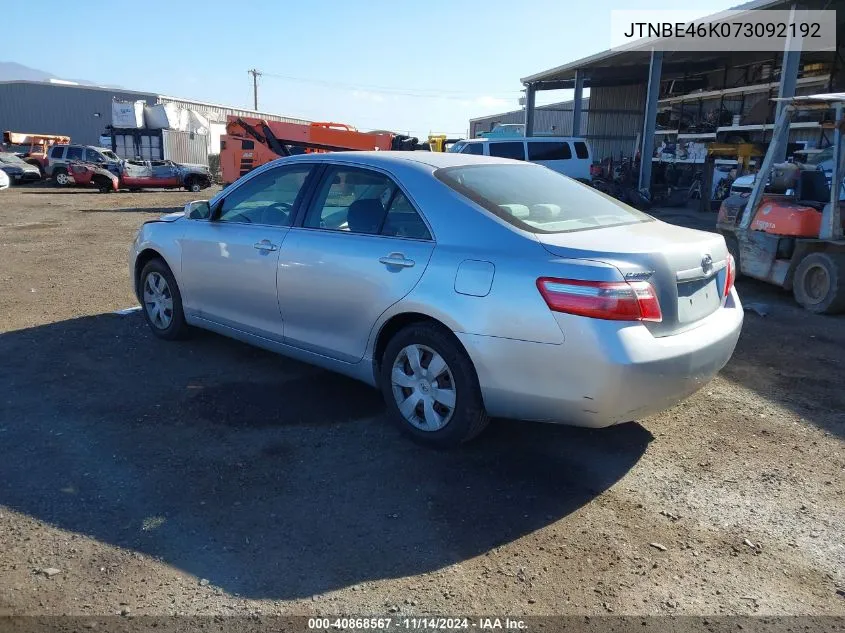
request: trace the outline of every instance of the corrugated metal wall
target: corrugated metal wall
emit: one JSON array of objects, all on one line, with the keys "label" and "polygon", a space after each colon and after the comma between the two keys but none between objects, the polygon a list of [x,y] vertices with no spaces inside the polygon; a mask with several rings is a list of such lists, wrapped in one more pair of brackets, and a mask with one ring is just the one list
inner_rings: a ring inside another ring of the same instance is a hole
[{"label": "corrugated metal wall", "polygon": [[22,81],[0,82],[0,131],[8,130],[32,133],[69,135],[75,143],[98,145],[100,136],[111,122],[112,100],[134,101],[142,100],[151,105],[158,103],[175,103],[181,107],[198,111],[212,121],[225,123],[227,115],[260,117],[267,120],[300,123],[308,123],[305,120],[177,98],[160,96],[155,94],[116,89]]},{"label": "corrugated metal wall", "polygon": [[[590,141],[593,156],[596,161],[609,156],[617,158],[622,154],[630,157],[635,151],[637,137],[642,131],[646,86],[640,85],[590,89],[590,96],[584,99],[584,111],[582,115],[580,135],[586,136]],[[537,108],[535,115],[535,135],[570,135],[572,124],[572,100]],[[470,120],[470,133],[473,138],[479,133],[488,131],[498,123],[524,123],[524,109]]]},{"label": "corrugated metal wall", "polygon": [[209,145],[209,139],[208,135],[193,134],[186,132],[171,130],[162,130],[162,139],[165,158],[181,163],[190,163],[208,165]]},{"label": "corrugated metal wall", "polygon": [[[534,133],[538,135],[549,135],[568,136],[572,135],[572,119],[573,101],[567,101],[538,107],[535,112]],[[474,139],[479,133],[491,131],[495,125],[503,123],[524,123],[524,109],[503,113],[470,120],[470,136]],[[578,136],[585,133],[589,116],[590,98],[583,98],[582,107],[581,130]]]},{"label": "corrugated metal wall", "polygon": [[590,142],[594,160],[599,160],[611,156],[618,159],[620,155],[631,156],[636,150],[637,137],[642,133],[646,88],[646,84],[625,86],[594,88],[590,89],[590,115],[586,134]]},{"label": "corrugated metal wall", "polygon": [[130,101],[143,100],[150,104],[156,104],[157,95],[137,92],[34,82],[14,82],[0,82],[0,129],[31,133],[69,135],[75,143],[98,145],[100,135],[111,122],[111,105],[113,99]]}]

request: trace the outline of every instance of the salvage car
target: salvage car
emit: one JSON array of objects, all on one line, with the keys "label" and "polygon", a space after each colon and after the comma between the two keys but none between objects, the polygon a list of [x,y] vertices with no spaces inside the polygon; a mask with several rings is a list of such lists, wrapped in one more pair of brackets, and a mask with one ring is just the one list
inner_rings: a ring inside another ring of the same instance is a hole
[{"label": "salvage car", "polygon": [[407,434],[424,443],[449,447],[474,438],[493,416],[598,427],[624,422],[668,408],[703,386],[730,360],[744,316],[734,284],[734,264],[721,235],[668,225],[543,166],[511,160],[452,153],[404,152],[340,152],[294,156],[274,161],[246,175],[208,201],[190,202],[183,211],[142,224],[131,247],[129,274],[151,332],[163,339],[180,339],[195,325],[332,370],[380,388],[392,418]]},{"label": "salvage car", "polygon": [[93,164],[117,173],[121,159],[109,149],[93,146],[70,144],[56,144],[51,146],[47,155],[47,162],[44,168],[45,176],[54,180],[57,185],[63,186],[70,185],[73,181],[68,172],[68,164],[75,161]]},{"label": "salvage car", "polygon": [[4,171],[9,178],[11,182],[19,183],[34,182],[41,179],[41,173],[38,167],[28,163],[14,153],[0,152],[0,170]]},{"label": "salvage car", "polygon": [[8,175],[4,171],[0,170],[0,190],[8,189],[10,185],[10,181]]},{"label": "salvage car", "polygon": [[207,167],[202,165],[181,164],[168,160],[144,161],[124,160],[121,165],[119,172],[120,180],[120,187],[132,190],[139,190],[145,188],[184,188],[193,192],[198,192],[211,186],[212,182],[211,176]]},{"label": "salvage car", "polygon": [[66,165],[68,176],[73,179],[73,182],[79,185],[90,185],[94,186],[102,193],[118,192],[119,188],[119,178],[112,172],[95,164],[78,161],[72,161]]}]

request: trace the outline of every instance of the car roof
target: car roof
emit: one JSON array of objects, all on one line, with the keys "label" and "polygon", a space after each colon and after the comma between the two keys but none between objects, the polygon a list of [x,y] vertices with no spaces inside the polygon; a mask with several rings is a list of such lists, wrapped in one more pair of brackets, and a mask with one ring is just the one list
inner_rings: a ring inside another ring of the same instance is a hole
[{"label": "car roof", "polygon": [[534,136],[530,137],[501,135],[503,136],[495,136],[479,138],[468,139],[458,142],[471,143],[497,142],[504,141],[529,141],[533,142],[540,141],[586,141],[585,137],[563,136]]},{"label": "car roof", "polygon": [[323,162],[348,161],[370,166],[386,168],[397,165],[416,166],[424,165],[437,169],[442,168],[478,164],[525,164],[524,161],[516,161],[509,159],[445,152],[413,151],[345,151],[343,152],[332,152],[321,154],[304,154],[282,159],[284,161],[302,161],[309,162],[316,161]]}]

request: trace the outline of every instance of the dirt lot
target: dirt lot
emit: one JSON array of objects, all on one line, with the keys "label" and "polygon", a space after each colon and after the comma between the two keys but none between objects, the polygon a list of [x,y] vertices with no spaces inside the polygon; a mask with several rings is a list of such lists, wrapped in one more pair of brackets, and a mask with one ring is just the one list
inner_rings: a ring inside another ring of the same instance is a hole
[{"label": "dirt lot", "polygon": [[378,394],[361,384],[210,334],[199,333],[186,343],[165,343],[153,338],[138,313],[120,317],[112,312],[135,304],[128,281],[126,254],[135,229],[143,221],[189,200],[192,194],[171,192],[102,195],[82,190],[20,187],[0,194],[0,614],[292,614],[475,613],[526,614],[845,614],[845,320],[809,315],[776,290],[741,279],[742,299],[767,304],[769,316],[748,313],[737,353],[722,374],[701,392],[666,413],[600,432],[498,420],[478,442],[457,452],[436,452],[413,445],[386,423]]}]

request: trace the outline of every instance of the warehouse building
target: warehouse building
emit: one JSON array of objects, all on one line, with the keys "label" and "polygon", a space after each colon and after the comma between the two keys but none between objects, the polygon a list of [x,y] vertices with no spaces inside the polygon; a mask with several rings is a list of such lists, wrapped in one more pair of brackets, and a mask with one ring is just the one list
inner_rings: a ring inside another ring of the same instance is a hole
[{"label": "warehouse building", "polygon": [[[534,135],[568,135],[572,132],[573,100],[537,107],[534,124]],[[525,115],[523,108],[507,112],[470,119],[469,128],[470,138],[476,138],[480,133],[488,132],[500,124],[523,124]],[[589,97],[584,97],[583,102],[584,113],[581,122],[581,130],[574,135],[579,135],[585,132],[587,125],[589,106]]]},{"label": "warehouse building", "polygon": [[[571,120],[576,122],[556,133],[567,135],[576,131],[590,140],[595,160],[646,157],[640,164],[638,181],[641,188],[651,187],[653,167],[658,171],[668,163],[693,169],[705,163],[709,144],[753,143],[764,147],[769,141],[778,110],[777,97],[845,90],[842,42],[845,35],[845,0],[804,0],[800,8],[836,10],[838,51],[796,51],[764,52],[734,51],[664,52],[652,51],[647,41],[621,50],[610,50],[539,72],[520,79],[525,87],[525,107],[521,112],[527,135],[548,134],[548,122],[543,107],[534,107],[538,91],[569,89],[574,91]],[[794,121],[790,134],[791,149],[827,147],[833,139],[829,127],[817,120]],[[742,10],[760,9],[789,10],[795,3],[782,0],[757,0],[738,7]],[[589,106],[582,93],[589,88]]]},{"label": "warehouse building", "polygon": [[184,109],[195,110],[210,122],[209,153],[219,153],[219,137],[224,132],[226,117],[230,115],[262,118],[266,120],[302,123],[307,121],[278,115],[145,92],[74,84],[31,81],[0,81],[0,131],[10,130],[19,132],[70,136],[73,142],[98,146],[100,137],[111,123],[112,101],[144,101],[148,105],[173,103]]}]

